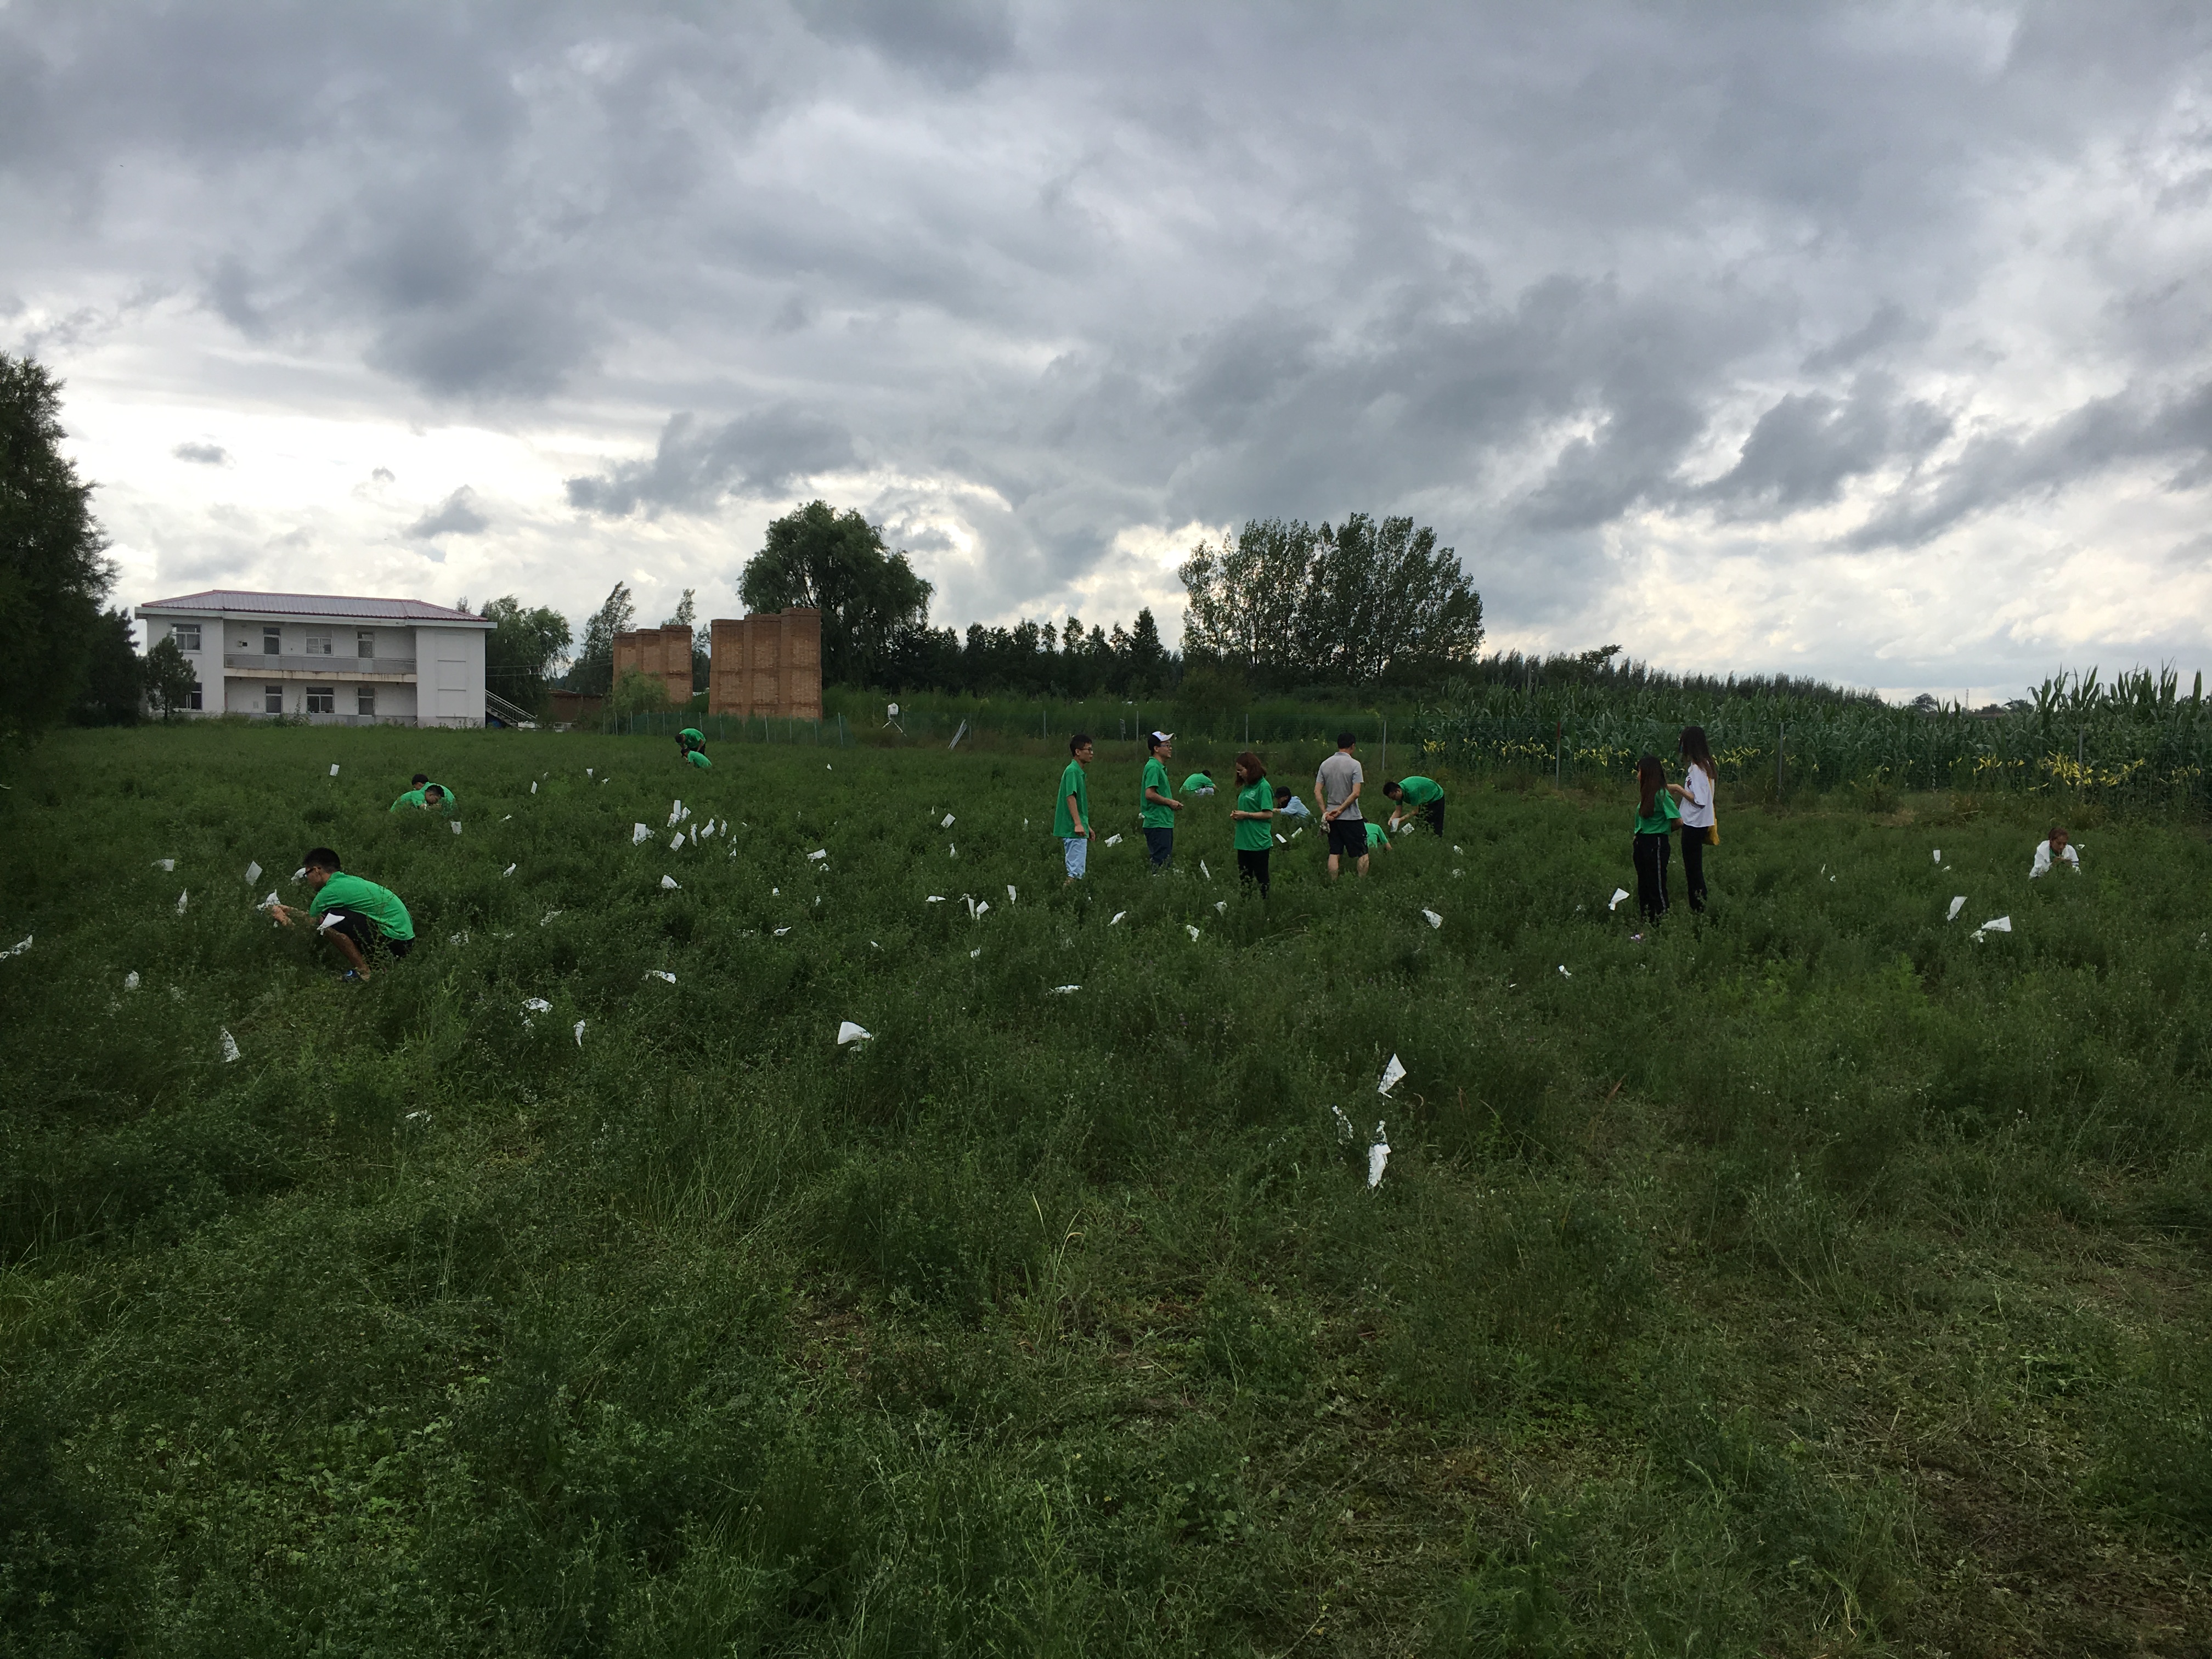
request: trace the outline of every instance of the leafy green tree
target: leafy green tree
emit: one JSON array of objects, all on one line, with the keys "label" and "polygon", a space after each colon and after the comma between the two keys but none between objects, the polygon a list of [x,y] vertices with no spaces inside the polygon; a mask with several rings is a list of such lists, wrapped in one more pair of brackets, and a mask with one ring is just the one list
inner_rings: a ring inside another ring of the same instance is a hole
[{"label": "leafy green tree", "polygon": [[613,636],[635,628],[635,605],[626,584],[617,582],[600,608],[586,623],[580,646],[566,680],[568,690],[586,695],[606,696],[612,685]]},{"label": "leafy green tree", "polygon": [[1400,515],[1379,520],[1356,513],[1335,527],[1276,520],[1252,520],[1218,548],[1201,542],[1178,571],[1189,598],[1183,638],[1186,653],[1220,662],[1277,687],[1310,679],[1364,686],[1387,680],[1411,684],[1436,683],[1475,661],[1483,635],[1481,602],[1452,549],[1437,547],[1435,531]]},{"label": "leafy green tree", "polygon": [[612,688],[609,705],[614,714],[623,714],[665,711],[671,705],[665,682],[659,675],[648,674],[635,668],[627,669]]},{"label": "leafy green tree", "polygon": [[1177,571],[1188,595],[1182,646],[1187,655],[1208,656],[1262,681],[1279,685],[1311,675],[1310,645],[1302,627],[1311,574],[1322,544],[1322,534],[1304,521],[1248,520],[1240,534],[1225,538],[1218,549],[1201,542]]},{"label": "leafy green tree", "polygon": [[692,671],[692,685],[695,693],[708,689],[711,663],[707,634],[699,628],[696,619],[696,589],[685,588],[675,612],[662,623],[662,627],[680,626],[692,629],[690,653]]},{"label": "leafy green tree", "polygon": [[100,627],[100,605],[114,582],[114,567],[103,556],[106,542],[89,508],[91,489],[61,452],[60,383],[32,358],[0,355],[0,615],[9,618],[9,649],[0,655],[0,736],[17,736],[50,726],[77,705]]},{"label": "leafy green tree", "polygon": [[538,712],[549,694],[556,666],[566,654],[572,640],[570,625],[564,616],[549,607],[526,608],[515,595],[507,595],[486,603],[479,614],[495,626],[485,640],[486,684],[492,692],[523,708]]},{"label": "leafy green tree", "polygon": [[189,709],[196,683],[194,669],[171,637],[164,637],[149,650],[143,669],[143,684],[147,702],[167,719]]},{"label": "leafy green tree", "polygon": [[792,606],[817,607],[822,613],[823,675],[825,683],[869,684],[881,680],[895,659],[894,647],[903,631],[925,626],[933,586],[914,571],[905,553],[888,551],[878,531],[854,509],[840,514],[818,499],[770,523],[762,551],[747,562],[738,586],[741,599],[750,611],[772,611]]},{"label": "leafy green tree", "polygon": [[144,667],[135,649],[135,624],[126,611],[111,607],[97,618],[91,638],[86,672],[77,702],[70,712],[72,722],[80,726],[135,725],[141,713]]}]

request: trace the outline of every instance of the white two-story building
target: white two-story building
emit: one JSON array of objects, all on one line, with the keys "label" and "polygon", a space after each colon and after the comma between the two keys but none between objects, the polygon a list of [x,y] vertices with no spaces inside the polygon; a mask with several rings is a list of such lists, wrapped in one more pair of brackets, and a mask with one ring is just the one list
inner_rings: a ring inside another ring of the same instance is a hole
[{"label": "white two-story building", "polygon": [[493,624],[467,612],[413,600],[214,590],[139,605],[136,616],[147,625],[147,647],[172,638],[196,672],[191,709],[201,714],[301,717],[316,723],[482,726],[486,715],[485,639]]}]

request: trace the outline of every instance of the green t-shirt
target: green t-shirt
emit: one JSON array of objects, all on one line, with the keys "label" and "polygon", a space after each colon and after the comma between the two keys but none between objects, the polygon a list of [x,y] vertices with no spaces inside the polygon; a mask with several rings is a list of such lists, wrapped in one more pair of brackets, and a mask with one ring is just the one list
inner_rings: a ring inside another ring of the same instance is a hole
[{"label": "green t-shirt", "polygon": [[1367,844],[1370,849],[1387,846],[1389,839],[1389,832],[1382,823],[1370,820],[1366,823]]},{"label": "green t-shirt", "polygon": [[[1272,833],[1270,819],[1238,819],[1234,824],[1234,848],[1239,851],[1266,851],[1272,847]],[[1236,811],[1272,813],[1275,809],[1273,787],[1263,777],[1245,787],[1236,797]]]},{"label": "green t-shirt", "polygon": [[1655,796],[1655,813],[1648,817],[1642,812],[1640,804],[1636,821],[1636,834],[1668,834],[1680,817],[1679,808],[1674,798],[1662,785]]},{"label": "green t-shirt", "polygon": [[1183,793],[1193,793],[1214,790],[1214,785],[1209,775],[1201,772],[1192,774],[1186,777],[1181,787]]},{"label": "green t-shirt", "polygon": [[[393,813],[410,807],[428,810],[430,805],[427,798],[427,791],[432,785],[428,784],[404,793],[393,803],[391,810]],[[443,785],[435,785],[444,792],[443,810],[451,811],[456,800],[453,793]]]},{"label": "green t-shirt", "polygon": [[1148,800],[1146,792],[1153,791],[1164,797],[1172,797],[1172,788],[1164,763],[1156,755],[1146,762],[1140,787],[1140,823],[1145,829],[1173,828],[1176,817],[1173,809]]},{"label": "green t-shirt", "polygon": [[696,728],[685,728],[678,732],[679,738],[685,740],[693,744],[703,744],[706,740],[702,732]]},{"label": "green t-shirt", "polygon": [[702,751],[696,750],[690,750],[685,752],[684,759],[696,768],[702,769],[711,769],[713,765],[712,759]]},{"label": "green t-shirt", "polygon": [[1063,839],[1075,838],[1084,832],[1077,828],[1068,805],[1069,797],[1074,797],[1085,830],[1091,826],[1091,811],[1087,789],[1087,772],[1080,763],[1071,758],[1060,778],[1054,821],[1054,835]]},{"label": "green t-shirt", "polygon": [[1407,807],[1423,807],[1444,799],[1444,792],[1441,785],[1431,779],[1421,776],[1408,776],[1399,781],[1401,792],[1401,805]]},{"label": "green t-shirt", "polygon": [[319,917],[333,907],[369,916],[386,938],[411,941],[415,936],[409,912],[396,895],[382,886],[342,872],[331,874],[310,902],[310,914]]}]

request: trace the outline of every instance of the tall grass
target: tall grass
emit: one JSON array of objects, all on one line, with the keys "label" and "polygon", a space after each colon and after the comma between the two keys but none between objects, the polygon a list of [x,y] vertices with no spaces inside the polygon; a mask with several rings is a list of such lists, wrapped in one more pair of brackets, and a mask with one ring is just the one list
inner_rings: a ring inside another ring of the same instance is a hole
[{"label": "tall grass", "polygon": [[[27,1654],[2082,1652],[2207,1627],[2203,1254],[2212,1219],[2212,957],[2201,915],[2212,854],[2191,824],[2083,809],[2084,875],[2026,883],[2036,803],[1905,796],[1892,813],[1771,811],[1726,790],[1711,916],[1645,929],[1606,900],[1629,874],[1621,794],[1493,788],[1448,768],[1449,837],[1416,836],[1332,888],[1310,831],[1279,854],[1271,902],[1234,890],[1224,797],[1193,810],[1168,877],[1143,871],[1133,757],[1101,760],[1092,797],[1113,847],[1071,893],[1045,829],[1058,763],[1014,752],[728,744],[702,775],[655,744],[580,736],[206,726],[58,738],[0,781],[0,1651]],[[362,988],[252,908],[318,842],[407,899],[424,944]],[[464,828],[384,808],[416,769],[459,790]],[[1301,785],[1324,748],[1311,739],[1268,756]],[[1370,1192],[1366,1139],[1379,1118],[1393,1150]]]}]

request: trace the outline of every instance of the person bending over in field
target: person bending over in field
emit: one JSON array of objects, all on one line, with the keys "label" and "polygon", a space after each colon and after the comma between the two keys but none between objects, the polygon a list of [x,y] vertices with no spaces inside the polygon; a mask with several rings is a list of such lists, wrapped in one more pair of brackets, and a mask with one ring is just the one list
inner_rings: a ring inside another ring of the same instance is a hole
[{"label": "person bending over in field", "polygon": [[1401,823],[1411,820],[1418,811],[1424,816],[1433,834],[1441,836],[1443,832],[1444,793],[1442,786],[1430,778],[1416,775],[1396,781],[1387,781],[1383,787],[1383,795],[1397,804],[1389,820],[1389,830],[1395,835]]},{"label": "person bending over in field", "polygon": [[1087,770],[1096,753],[1090,735],[1078,732],[1069,740],[1070,760],[1060,778],[1054,821],[1054,834],[1062,841],[1066,883],[1071,885],[1085,876],[1089,846],[1094,836],[1087,795]]},{"label": "person bending over in field", "polygon": [[1233,777],[1238,787],[1231,814],[1235,854],[1241,882],[1256,885],[1262,898],[1267,897],[1270,887],[1269,864],[1272,844],[1272,824],[1278,793],[1268,786],[1263,763],[1255,752],[1246,750],[1236,757]]},{"label": "person bending over in field", "polygon": [[280,904],[272,908],[276,920],[285,927],[310,917],[317,922],[319,935],[330,938],[350,965],[343,977],[349,982],[363,982],[372,975],[367,956],[380,947],[396,959],[408,955],[415,938],[410,914],[395,894],[376,884],[342,872],[337,854],[327,848],[317,847],[305,854],[303,878],[314,895],[306,912]]},{"label": "person bending over in field", "polygon": [[2070,866],[2076,875],[2080,873],[2078,851],[2070,845],[2068,832],[2063,826],[2052,825],[2049,831],[2046,840],[2036,848],[2030,873],[2030,879],[2035,879],[2050,872],[2056,863],[2063,862]]},{"label": "person bending over in field", "polygon": [[1181,787],[1181,793],[1187,796],[1203,798],[1212,796],[1216,792],[1216,787],[1209,775],[1200,770],[1187,776]]},{"label": "person bending over in field", "polygon": [[1273,793],[1278,811],[1286,817],[1299,818],[1310,818],[1311,813],[1302,800],[1287,787],[1278,787]]},{"label": "person bending over in field", "polygon": [[1639,908],[1647,921],[1656,922],[1669,908],[1667,879],[1671,847],[1670,833],[1680,813],[1668,784],[1663,764],[1656,757],[1645,753],[1638,763],[1639,803],[1633,838],[1632,856],[1638,881]]},{"label": "person bending over in field", "polygon": [[1365,822],[1366,843],[1369,853],[1378,851],[1389,852],[1393,846],[1390,832],[1384,824],[1370,820]]},{"label": "person bending over in field", "polygon": [[1172,733],[1153,731],[1146,736],[1150,756],[1143,772],[1140,798],[1140,823],[1154,871],[1164,867],[1172,855],[1176,817],[1183,808],[1182,803],[1172,797],[1166,763],[1172,756]]},{"label": "person bending over in field", "polygon": [[1337,752],[1322,763],[1316,777],[1315,801],[1328,837],[1328,870],[1332,881],[1340,875],[1340,860],[1355,859],[1358,872],[1364,878],[1369,868],[1368,839],[1358,799],[1364,772],[1352,752],[1357,737],[1348,730],[1339,734]]},{"label": "person bending over in field", "polygon": [[444,786],[431,781],[426,775],[417,774],[412,778],[410,789],[394,800],[390,811],[395,813],[408,808],[451,811],[454,805],[454,794]]},{"label": "person bending over in field", "polygon": [[702,732],[696,728],[686,727],[677,734],[680,759],[684,763],[700,769],[711,769],[712,763],[705,751],[706,739]]}]

